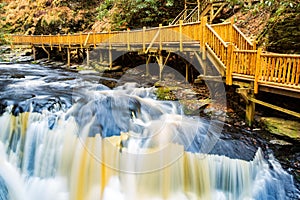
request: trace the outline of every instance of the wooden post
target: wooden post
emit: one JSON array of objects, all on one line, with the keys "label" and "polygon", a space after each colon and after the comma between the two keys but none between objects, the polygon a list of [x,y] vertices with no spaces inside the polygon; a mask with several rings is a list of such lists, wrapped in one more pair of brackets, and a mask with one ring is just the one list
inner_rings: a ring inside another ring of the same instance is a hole
[{"label": "wooden post", "polygon": [[159,58],[158,62],[159,66],[159,79],[161,82],[163,77],[162,76],[163,67],[164,69],[163,62],[163,56],[161,50],[159,53]]},{"label": "wooden post", "polygon": [[102,63],[104,59],[103,58],[103,53],[101,49],[99,51],[99,62]]},{"label": "wooden post", "polygon": [[127,28],[127,49],[129,52],[130,48],[130,30],[131,29]]},{"label": "wooden post", "polygon": [[146,76],[149,76],[150,75],[149,70],[149,63],[151,59],[151,57],[149,54],[148,57],[146,60]]},{"label": "wooden post", "polygon": [[207,38],[206,33],[206,31],[207,17],[202,17],[201,21],[202,31],[202,59],[205,60],[206,60],[206,36]]},{"label": "wooden post", "polygon": [[260,76],[261,64],[261,58],[262,48],[258,48],[257,53],[256,61],[255,72],[254,89],[254,94],[257,94],[258,92],[258,82],[260,77],[258,76]]},{"label": "wooden post", "polygon": [[90,49],[86,48],[87,58],[87,66],[89,66],[90,62],[90,57],[89,50]]},{"label": "wooden post", "polygon": [[93,40],[94,48],[96,48],[96,38],[95,29],[93,32]]},{"label": "wooden post", "polygon": [[83,49],[83,45],[82,32],[80,32],[80,48]]},{"label": "wooden post", "polygon": [[109,44],[109,52],[108,50],[109,58],[109,68],[112,69],[112,52],[111,37],[111,30],[109,30],[109,40],[108,38]]},{"label": "wooden post", "polygon": [[229,30],[229,35],[230,39],[229,37],[229,42],[234,43],[234,17],[232,17],[230,22],[231,22]]},{"label": "wooden post", "polygon": [[213,20],[214,13],[214,9],[212,0],[211,0],[210,5],[211,3],[210,16],[209,23],[212,24]]},{"label": "wooden post", "polygon": [[186,82],[189,82],[189,65],[190,64],[186,63]]},{"label": "wooden post", "polygon": [[162,50],[162,24],[159,24],[159,49]]},{"label": "wooden post", "polygon": [[200,0],[197,0],[198,9],[197,13],[198,11],[197,16],[197,21],[200,21],[200,17],[201,11],[200,13],[200,8],[201,4],[200,6]]},{"label": "wooden post", "polygon": [[110,67],[108,68],[112,69],[112,50],[110,47],[109,52],[109,65]]},{"label": "wooden post", "polygon": [[180,37],[179,35],[180,39],[179,37],[180,43],[180,52],[184,51],[183,50],[183,32],[182,34],[183,30],[182,29],[183,21],[184,20],[180,20],[179,23],[179,27]]},{"label": "wooden post", "polygon": [[146,50],[146,38],[145,37],[146,27],[143,27],[143,52],[147,51]]},{"label": "wooden post", "polygon": [[63,50],[61,48],[61,38],[60,33],[58,33],[58,37],[59,47],[59,51]]},{"label": "wooden post", "polygon": [[52,38],[53,38],[51,34],[49,35],[50,39],[50,46],[51,52],[53,49],[52,42]]},{"label": "wooden post", "polygon": [[[247,95],[250,97],[250,98],[248,98],[249,101],[248,102],[246,105],[246,121],[247,125],[251,127],[253,124],[255,112],[255,103],[249,100],[249,99],[252,98],[254,98],[254,95],[252,91],[251,92],[251,93]],[[252,85],[253,87],[253,84]]]},{"label": "wooden post", "polygon": [[32,46],[33,52],[33,56],[35,62],[36,60],[36,50],[35,46]]},{"label": "wooden post", "polygon": [[234,49],[234,46],[231,42],[228,47],[227,55],[227,59],[226,74],[226,84],[228,85],[232,85],[232,69],[234,62],[234,51],[233,53]]},{"label": "wooden post", "polygon": [[67,59],[69,69],[71,65],[70,62],[71,59],[70,56],[71,58],[70,53],[70,48],[67,48],[67,57],[68,61]]},{"label": "wooden post", "polygon": [[68,34],[68,41],[69,49],[71,47],[70,34],[69,32]]}]

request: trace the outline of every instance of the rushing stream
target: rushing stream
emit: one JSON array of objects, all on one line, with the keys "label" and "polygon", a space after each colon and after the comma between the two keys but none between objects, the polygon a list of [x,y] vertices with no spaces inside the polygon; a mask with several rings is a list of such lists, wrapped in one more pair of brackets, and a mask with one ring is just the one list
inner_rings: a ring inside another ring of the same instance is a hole
[{"label": "rushing stream", "polygon": [[37,65],[21,64],[2,65],[0,71],[0,200],[10,199],[15,200],[71,200],[122,199],[126,200],[137,199],[252,199],[296,199],[300,197],[291,177],[270,154],[270,160],[265,160],[262,152],[258,147],[250,161],[238,159],[240,155],[235,155],[230,142],[219,139],[209,155],[204,150],[206,146],[214,145],[215,133],[209,128],[210,122],[204,119],[184,115],[179,102],[157,101],[153,88],[142,88],[130,83],[118,87],[112,90],[99,83],[99,76],[95,74],[82,74]]}]

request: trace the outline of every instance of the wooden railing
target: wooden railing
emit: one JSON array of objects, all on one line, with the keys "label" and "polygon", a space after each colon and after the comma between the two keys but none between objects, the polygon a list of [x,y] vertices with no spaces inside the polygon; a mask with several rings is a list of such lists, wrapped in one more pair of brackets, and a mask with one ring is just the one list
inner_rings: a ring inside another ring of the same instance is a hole
[{"label": "wooden railing", "polygon": [[233,57],[232,62],[230,66],[229,73],[230,73],[228,82],[232,85],[232,79],[233,77],[250,81],[254,81],[254,92],[258,94],[259,85],[266,85],[279,87],[283,89],[298,90],[300,93],[300,55],[278,54],[263,52],[259,49],[260,50],[235,50],[233,53]]},{"label": "wooden railing", "polygon": [[235,25],[234,24],[233,18],[232,17],[231,22],[226,22],[224,23],[211,25],[212,27],[222,39],[226,42],[232,42],[238,49],[243,50],[256,50],[256,44],[255,42],[251,42],[245,35],[246,34],[242,33],[240,29]]},{"label": "wooden railing", "polygon": [[256,45],[255,41],[253,44],[241,31],[241,30],[236,27],[237,26],[233,24],[232,27],[233,27],[232,36],[232,42],[236,45],[238,49],[245,50],[254,50],[256,49]]},{"label": "wooden railing", "polygon": [[88,48],[91,46],[97,46],[102,44],[111,46],[112,44],[118,49],[118,45],[130,49],[137,46],[145,53],[155,45],[155,48],[163,49],[173,43],[177,45],[177,50],[183,51],[185,45],[190,43],[200,45],[203,52],[208,49],[219,62],[226,71],[226,82],[229,86],[233,83],[233,79],[243,79],[254,83],[254,92],[258,94],[259,85],[267,85],[300,92],[300,55],[276,54],[264,52],[260,49],[256,50],[255,44],[250,42],[240,30],[232,23],[224,23],[216,25],[210,25],[206,23],[207,18],[203,18],[201,22],[185,24],[181,21],[179,25],[165,26],[160,25],[159,27],[129,31],[131,30],[101,33],[92,32],[69,35],[11,35],[10,38],[13,45],[21,44],[37,46],[42,46],[64,48]]},{"label": "wooden railing", "polygon": [[260,60],[261,59],[259,79],[260,82],[279,86],[283,85],[290,88],[296,88],[300,89],[299,81],[300,77],[300,55],[277,54],[266,53],[262,53],[261,56]]},{"label": "wooden railing", "polygon": [[216,55],[224,65],[225,66],[227,66],[229,61],[227,58],[228,58],[227,51],[228,53],[228,43],[227,45],[224,41],[211,26],[207,24],[206,27],[205,33],[207,38],[206,39],[207,44],[209,48],[211,48]]}]

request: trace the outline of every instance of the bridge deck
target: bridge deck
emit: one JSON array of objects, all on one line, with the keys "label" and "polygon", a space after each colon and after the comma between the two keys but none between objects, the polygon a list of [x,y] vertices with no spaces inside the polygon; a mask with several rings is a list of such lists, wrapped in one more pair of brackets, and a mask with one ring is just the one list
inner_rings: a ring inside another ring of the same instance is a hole
[{"label": "bridge deck", "polygon": [[249,40],[233,23],[234,22],[210,25],[206,23],[207,19],[202,17],[201,22],[191,23],[185,24],[181,21],[180,25],[162,26],[148,29],[144,28],[140,30],[111,32],[103,33],[84,33],[69,35],[11,35],[11,41],[12,45],[29,45],[55,48],[53,47],[64,48],[86,48],[101,47],[111,49],[133,51],[141,51],[145,53],[155,50],[180,51],[180,52],[189,51],[195,51],[209,53],[211,58],[215,60],[216,67],[224,71],[223,75],[226,77],[226,84],[231,85],[237,80],[245,81],[253,84],[255,93],[264,88],[268,87],[295,93],[298,98],[300,94],[300,55],[282,54],[276,54],[268,52],[264,52],[260,49],[256,50],[256,45]]}]

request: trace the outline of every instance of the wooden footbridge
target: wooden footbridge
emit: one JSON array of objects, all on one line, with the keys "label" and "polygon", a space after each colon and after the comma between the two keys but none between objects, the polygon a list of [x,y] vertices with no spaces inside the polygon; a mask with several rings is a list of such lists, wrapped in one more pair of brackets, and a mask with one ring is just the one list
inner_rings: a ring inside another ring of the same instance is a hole
[{"label": "wooden footbridge", "polygon": [[[296,98],[300,98],[300,55],[288,54],[278,54],[262,51],[261,48],[256,49],[256,43],[251,41],[234,25],[233,21],[217,24],[209,24],[207,20],[212,21],[219,11],[224,6],[225,2],[219,1],[198,0],[196,6],[193,10],[188,10],[187,5],[183,12],[170,25],[136,30],[119,31],[100,33],[95,32],[63,35],[12,35],[11,38],[12,45],[32,45],[33,48],[40,47],[44,49],[48,54],[53,48],[66,49],[68,53],[68,63],[70,66],[70,51],[73,49],[86,49],[87,55],[87,62],[89,62],[89,50],[95,48],[107,49],[110,66],[112,68],[112,52],[117,51],[138,52],[145,55],[155,55],[161,72],[170,55],[164,56],[161,52],[194,52],[198,53],[199,60],[202,64],[203,70],[200,77],[205,77],[210,75],[206,73],[204,61],[207,59],[213,64],[227,85],[240,85],[238,91],[245,99],[247,103],[246,114],[247,121],[251,124],[254,116],[255,103],[260,104],[289,114],[300,118],[300,114],[256,99],[255,95],[262,91],[275,93],[290,96]],[[186,66],[186,77],[188,77],[188,66]],[[146,63],[148,64],[149,58]]]}]

